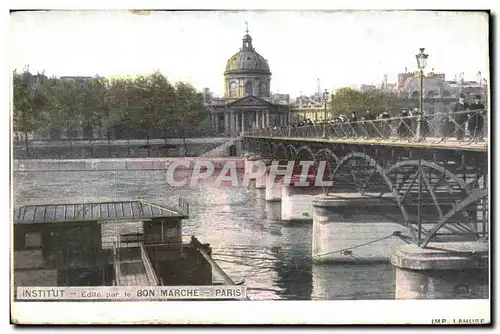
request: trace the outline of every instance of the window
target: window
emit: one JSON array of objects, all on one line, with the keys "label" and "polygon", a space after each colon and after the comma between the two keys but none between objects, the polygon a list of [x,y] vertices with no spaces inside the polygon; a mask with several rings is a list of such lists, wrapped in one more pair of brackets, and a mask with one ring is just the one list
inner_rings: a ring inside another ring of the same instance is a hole
[{"label": "window", "polygon": [[260,88],[260,94],[265,96],[267,92],[267,87],[266,83],[261,83]]},{"label": "window", "polygon": [[169,226],[166,231],[166,237],[169,238],[173,238],[178,237],[180,236],[179,229],[175,227]]},{"label": "window", "polygon": [[237,94],[237,84],[236,82],[232,82],[230,85],[230,94],[228,94],[232,97],[236,96]]},{"label": "window", "polygon": [[428,93],[427,91],[427,96],[425,97],[429,98],[432,98],[437,97],[438,94],[434,91],[429,91]]},{"label": "window", "polygon": [[252,95],[253,91],[253,89],[252,82],[248,81],[245,86],[247,95]]},{"label": "window", "polygon": [[42,245],[42,238],[41,233],[30,232],[26,232],[28,233],[25,233],[25,246],[26,248],[30,248],[41,247]]}]

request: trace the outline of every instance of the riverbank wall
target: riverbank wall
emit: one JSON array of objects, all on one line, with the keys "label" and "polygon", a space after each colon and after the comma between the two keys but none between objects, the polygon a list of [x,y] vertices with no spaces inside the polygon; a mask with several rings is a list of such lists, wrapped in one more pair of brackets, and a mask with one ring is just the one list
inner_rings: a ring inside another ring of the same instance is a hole
[{"label": "riverbank wall", "polygon": [[202,162],[211,162],[215,170],[220,170],[229,162],[233,163],[237,170],[244,170],[245,164],[245,159],[240,157],[220,158],[194,157],[171,157],[169,158],[132,158],[110,159],[17,159],[13,161],[12,171],[17,172],[33,172],[80,171],[102,171],[125,170],[166,170],[175,162],[189,162],[189,167],[181,166],[182,169],[193,169],[197,161]]}]

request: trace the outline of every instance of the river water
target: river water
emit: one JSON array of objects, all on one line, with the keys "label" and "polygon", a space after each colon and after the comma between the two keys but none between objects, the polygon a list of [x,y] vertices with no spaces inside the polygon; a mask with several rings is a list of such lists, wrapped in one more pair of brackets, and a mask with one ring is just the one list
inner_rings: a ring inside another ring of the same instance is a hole
[{"label": "river water", "polygon": [[190,204],[190,218],[183,223],[183,236],[196,235],[202,242],[211,244],[214,257],[223,269],[236,281],[245,280],[248,296],[253,300],[287,299],[294,300],[394,299],[394,270],[390,264],[337,264],[321,265],[311,264],[312,223],[302,222],[293,223],[280,221],[280,202],[265,202],[263,190],[247,187],[215,187],[209,181],[195,188],[173,188],[167,184],[165,171],[86,171],[82,172],[15,172],[14,177],[14,205],[54,203],[141,199],[160,204],[172,204],[177,195],[185,198]]}]

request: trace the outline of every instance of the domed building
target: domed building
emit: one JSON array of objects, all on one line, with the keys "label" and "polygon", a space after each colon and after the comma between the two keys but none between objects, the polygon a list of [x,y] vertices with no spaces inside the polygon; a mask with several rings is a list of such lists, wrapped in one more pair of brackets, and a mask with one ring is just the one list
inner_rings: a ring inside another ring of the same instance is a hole
[{"label": "domed building", "polygon": [[254,49],[252,38],[249,34],[247,28],[242,40],[242,48],[227,60],[224,75],[224,91],[223,98],[218,102],[213,101],[206,106],[211,115],[211,119],[216,132],[234,135],[253,128],[264,128],[288,124],[289,120],[288,106],[277,104],[270,102],[271,93],[270,88],[272,75],[268,61]]}]

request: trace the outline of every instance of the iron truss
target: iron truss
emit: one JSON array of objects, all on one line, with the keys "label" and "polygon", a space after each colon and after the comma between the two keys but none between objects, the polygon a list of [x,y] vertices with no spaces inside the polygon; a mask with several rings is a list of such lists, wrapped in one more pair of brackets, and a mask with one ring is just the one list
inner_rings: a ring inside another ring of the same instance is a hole
[{"label": "iron truss", "polygon": [[487,239],[488,235],[488,153],[482,151],[419,147],[394,147],[382,144],[340,143],[332,143],[305,141],[300,139],[257,137],[243,137],[243,146],[246,151],[258,153],[264,157],[276,160],[301,161],[314,160],[316,167],[320,161],[326,161],[326,179],[333,181],[333,186],[323,188],[325,193],[345,192],[354,192],[377,197],[388,202],[387,211],[378,213],[407,228],[410,241],[425,248],[429,242]]}]

